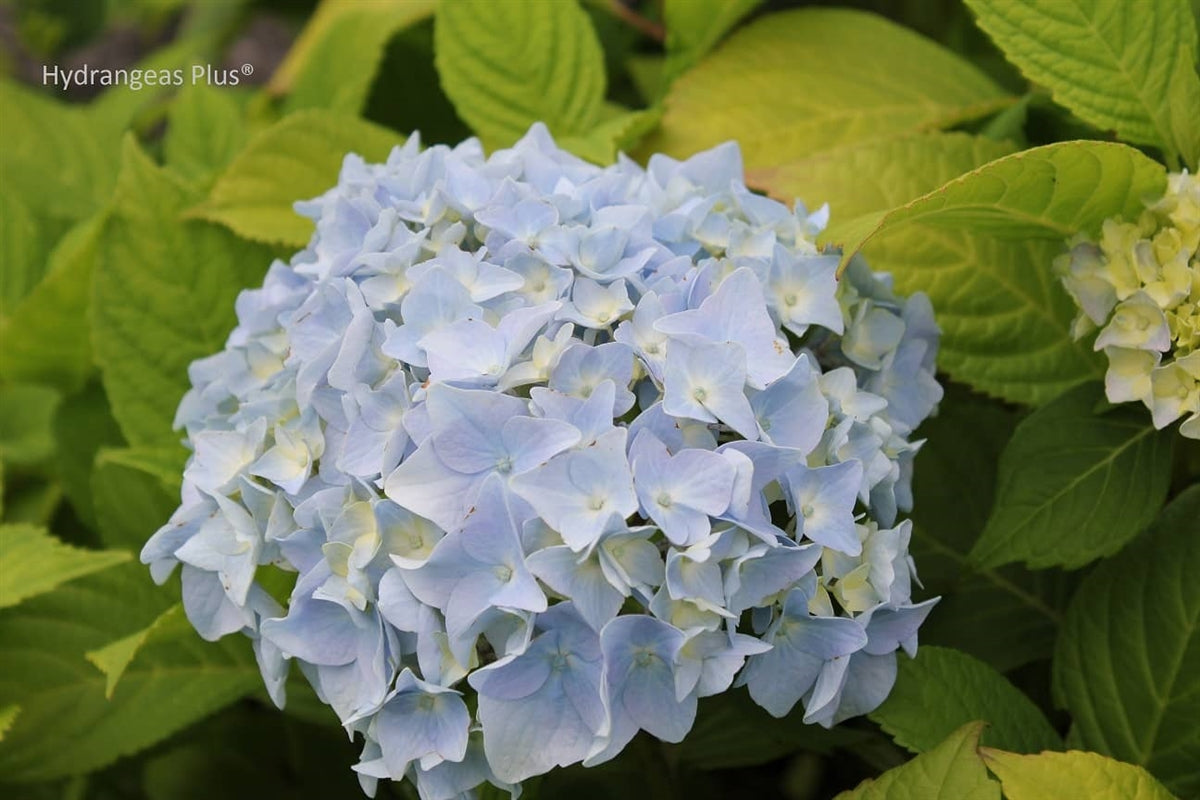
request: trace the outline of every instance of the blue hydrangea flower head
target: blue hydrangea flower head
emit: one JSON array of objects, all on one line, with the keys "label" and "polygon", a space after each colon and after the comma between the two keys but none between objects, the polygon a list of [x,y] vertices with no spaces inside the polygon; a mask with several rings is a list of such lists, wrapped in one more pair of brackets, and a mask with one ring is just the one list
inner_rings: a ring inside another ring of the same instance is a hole
[{"label": "blue hydrangea flower head", "polygon": [[[311,243],[237,300],[238,323],[223,352],[196,362],[177,419],[191,449],[179,508],[141,553],[159,582],[180,565],[186,614],[206,639],[239,632],[252,639],[271,698],[281,705],[292,662],[364,748],[355,770],[369,793],[380,780],[410,780],[425,798],[460,798],[486,782],[517,795],[521,782],[561,766],[614,759],[639,731],[675,743],[689,734],[702,698],[742,686],[772,715],[794,711],[823,726],[873,710],[893,686],[897,648],[912,651],[930,603],[913,604],[909,522],[912,433],[942,397],[933,371],[939,336],[927,298],[901,298],[858,258],[839,279],[837,254],[816,246],[829,212],[791,208],[745,188],[738,145],[729,143],[684,161],[654,155],[645,169],[627,159],[601,169],[560,150],[542,125],[512,147],[486,156],[478,141],[423,149],[415,137],[378,165],[348,156],[337,186],[296,208],[317,223]],[[1162,352],[1163,322],[1158,284],[1121,298],[1126,315],[1104,338],[1113,352]],[[1136,389],[1169,395],[1193,365],[1179,358],[1173,372]],[[282,571],[295,579],[282,606],[265,589]]]}]

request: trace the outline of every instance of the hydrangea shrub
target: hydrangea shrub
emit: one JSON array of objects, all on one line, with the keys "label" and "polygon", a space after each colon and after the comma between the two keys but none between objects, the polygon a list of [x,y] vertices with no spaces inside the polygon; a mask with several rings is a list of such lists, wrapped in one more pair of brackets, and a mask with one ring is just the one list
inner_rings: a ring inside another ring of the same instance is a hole
[{"label": "hydrangea shrub", "polygon": [[1055,268],[1080,309],[1072,330],[1077,339],[1100,328],[1094,347],[1105,352],[1109,364],[1105,379],[1106,396],[1114,403],[1141,402],[1151,411],[1154,427],[1161,429],[1184,416],[1179,432],[1186,437],[1200,440],[1200,180],[1184,171],[1170,175],[1166,194],[1149,205],[1135,222],[1113,217],[1104,222],[1099,242],[1081,234],[1073,239],[1070,252],[1056,261]]},{"label": "hydrangea shrub", "polygon": [[924,295],[901,298],[857,257],[839,281],[837,256],[814,245],[829,210],[792,209],[746,189],[738,146],[728,143],[683,161],[655,155],[644,169],[628,159],[603,169],[570,156],[537,124],[514,146],[486,157],[477,140],[422,150],[415,136],[380,165],[347,156],[336,188],[296,208],[317,223],[310,245],[237,299],[238,324],[224,351],[196,362],[176,420],[191,448],[179,510],[147,543],[141,555],[160,583],[180,564],[186,613],[205,639],[241,632],[252,639],[266,686],[278,705],[293,660],[347,730],[366,740],[357,771],[370,792],[378,779],[413,779],[423,798],[451,798],[486,782],[506,788],[558,766],[609,761],[640,731],[678,743],[694,724],[698,699],[744,685],[757,703],[778,717],[802,704],[805,721],[828,726],[878,707],[896,679],[896,649],[915,652],[918,629],[934,602],[911,603],[910,522],[897,517],[911,506],[912,433],[942,397],[933,373],[939,333]]}]

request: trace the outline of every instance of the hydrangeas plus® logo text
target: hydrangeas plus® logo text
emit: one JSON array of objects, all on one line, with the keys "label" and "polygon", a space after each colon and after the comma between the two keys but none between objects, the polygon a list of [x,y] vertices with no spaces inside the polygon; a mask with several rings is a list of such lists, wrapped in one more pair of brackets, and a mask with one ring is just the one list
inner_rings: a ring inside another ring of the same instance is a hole
[{"label": "hydrangeas plus\u00ae logo text", "polygon": [[247,63],[232,69],[216,67],[210,64],[196,64],[187,69],[95,68],[84,65],[76,68],[64,69],[56,65],[42,65],[42,85],[57,87],[64,92],[75,87],[104,87],[121,86],[136,92],[148,87],[178,87],[186,85],[222,86],[229,87],[236,86],[254,73],[254,65]]}]

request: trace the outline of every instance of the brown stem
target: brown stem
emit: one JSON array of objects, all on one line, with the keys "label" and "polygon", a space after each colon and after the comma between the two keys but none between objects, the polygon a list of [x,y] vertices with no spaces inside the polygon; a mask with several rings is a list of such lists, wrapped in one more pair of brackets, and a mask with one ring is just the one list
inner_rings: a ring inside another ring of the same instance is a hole
[{"label": "brown stem", "polygon": [[620,0],[609,0],[608,7],[612,14],[656,41],[661,42],[665,41],[666,33],[665,27],[660,23],[646,18],[635,11]]}]

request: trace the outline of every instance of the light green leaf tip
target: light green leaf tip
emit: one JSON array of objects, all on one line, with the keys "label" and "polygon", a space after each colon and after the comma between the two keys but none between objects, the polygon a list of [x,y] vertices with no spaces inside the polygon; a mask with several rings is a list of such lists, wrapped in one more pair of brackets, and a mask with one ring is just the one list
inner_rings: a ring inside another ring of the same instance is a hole
[{"label": "light green leaf tip", "polygon": [[312,236],[313,222],[293,211],[294,203],[320,195],[336,183],[339,170],[347,153],[355,153],[370,161],[383,161],[394,147],[404,144],[404,137],[393,131],[352,116],[316,109],[309,109],[291,114],[253,137],[218,178],[205,201],[189,212],[193,216],[222,224],[239,235],[256,241],[303,247]]},{"label": "light green leaf tip", "polygon": [[1047,752],[1036,755],[1022,755],[982,747],[980,754],[990,771],[1000,779],[1007,800],[1047,800],[1051,798],[1087,798],[1091,800],[1176,800],[1172,794],[1141,767],[1120,762],[1092,752],[1072,751],[1064,753]]},{"label": "light green leaf tip", "polygon": [[0,708],[0,742],[3,742],[6,734],[11,729],[17,718],[20,712],[20,706],[14,704]]},{"label": "light green leaf tip", "polygon": [[121,638],[105,646],[85,653],[85,657],[106,676],[105,698],[110,700],[121,677],[148,639],[157,632],[177,625],[183,617],[182,605],[175,604],[162,613],[157,619],[148,626],[130,635]]},{"label": "light green leaf tip", "polygon": [[132,555],[125,551],[98,551],[82,549],[63,543],[43,529],[27,524],[0,524],[0,608],[12,607],[29,598],[51,591],[61,584],[129,560]]},{"label": "light green leaf tip", "polygon": [[906,800],[918,798],[922,800],[1000,800],[1000,787],[988,775],[978,754],[978,742],[985,723],[976,721],[964,725],[934,748],[901,765],[836,796],[835,800]]}]

